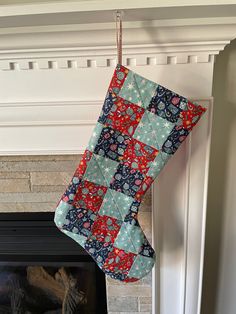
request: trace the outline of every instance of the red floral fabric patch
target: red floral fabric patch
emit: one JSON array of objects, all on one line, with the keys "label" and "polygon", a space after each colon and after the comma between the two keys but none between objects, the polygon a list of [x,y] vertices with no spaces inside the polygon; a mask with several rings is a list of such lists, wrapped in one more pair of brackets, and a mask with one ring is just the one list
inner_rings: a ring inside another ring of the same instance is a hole
[{"label": "red floral fabric patch", "polygon": [[80,208],[89,209],[93,211],[93,212],[97,212],[101,206],[104,197],[107,190],[107,187],[96,184],[92,182],[88,181],[84,180],[86,181],[82,181],[78,188],[77,192],[74,198],[74,202],[73,205]]},{"label": "red floral fabric patch", "polygon": [[129,71],[129,70],[121,65],[118,65],[114,73],[108,90],[110,93],[114,93],[114,94],[118,95],[119,92],[124,82]]},{"label": "red floral fabric patch", "polygon": [[131,138],[131,140],[129,144],[126,149],[122,158],[123,160],[123,164],[141,172],[142,173],[146,174],[150,167],[152,162],[158,154],[158,150],[134,138]]},{"label": "red floral fabric patch", "polygon": [[87,168],[87,165],[91,158],[93,153],[88,150],[84,150],[86,151],[84,152],[81,160],[74,174],[75,177],[82,178]]},{"label": "red floral fabric patch", "polygon": [[113,249],[109,254],[103,266],[104,270],[117,273],[128,274],[128,272],[130,269],[134,261],[136,254],[129,252],[129,253],[124,251],[124,250],[113,247]]},{"label": "red floral fabric patch", "polygon": [[98,215],[96,220],[93,225],[92,229],[92,233],[94,237],[95,235],[96,240],[104,242],[113,243],[120,229],[120,228],[122,221],[120,223],[117,219],[107,216],[100,216]]},{"label": "red floral fabric patch", "polygon": [[119,130],[121,132],[130,136],[134,134],[135,130],[139,123],[145,111],[143,108],[129,102],[119,97],[117,97],[117,98],[114,102],[107,119],[109,125],[115,129]]},{"label": "red floral fabric patch", "polygon": [[142,184],[135,197],[136,199],[140,201],[145,194],[147,190],[148,190],[151,185],[153,181],[153,178],[152,178],[148,176],[146,176],[142,182]]},{"label": "red floral fabric patch", "polygon": [[135,282],[139,280],[138,278],[130,277],[132,278],[127,277],[127,278],[123,280],[123,281],[127,283],[131,282]]},{"label": "red floral fabric patch", "polygon": [[198,105],[197,106],[190,102],[189,101],[187,105],[188,109],[189,110],[183,111],[180,113],[180,117],[182,120],[183,128],[188,130],[192,130],[192,129],[196,124],[206,110],[206,108],[204,108]]}]

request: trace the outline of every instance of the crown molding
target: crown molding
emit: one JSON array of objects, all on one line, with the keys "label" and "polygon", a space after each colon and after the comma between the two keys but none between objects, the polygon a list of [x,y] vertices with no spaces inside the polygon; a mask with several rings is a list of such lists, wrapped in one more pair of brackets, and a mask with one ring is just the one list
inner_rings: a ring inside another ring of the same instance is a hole
[{"label": "crown molding", "polygon": [[[74,68],[105,67],[114,66],[116,63],[116,53],[114,23],[93,24],[86,29],[84,25],[74,25],[70,27],[67,25],[60,25],[59,29],[50,26],[25,28],[9,28],[7,34],[7,29],[0,29],[0,70],[11,70],[65,69]],[[124,32],[123,61],[124,65],[153,65],[199,63],[213,62],[216,55],[235,37],[236,31],[236,18],[224,18],[222,21],[215,19],[191,20],[190,19],[168,23],[168,21],[159,21],[145,22],[130,22],[124,23]]]},{"label": "crown molding", "polygon": [[[93,59],[98,56],[103,58],[102,64],[106,64],[104,57],[112,58],[116,55],[115,38],[115,29],[114,12],[118,9],[123,10],[124,14],[123,20],[124,36],[124,54],[127,58],[134,54],[151,56],[160,54],[171,57],[179,53],[186,55],[183,59],[206,52],[205,61],[209,59],[209,54],[216,55],[236,36],[236,3],[232,0],[225,1],[213,0],[184,1],[164,0],[157,1],[153,0],[128,0],[120,0],[118,8],[116,2],[108,0],[72,1],[52,1],[32,3],[28,1],[18,4],[14,0],[5,2],[9,5],[1,5],[0,16],[0,60],[21,59],[25,60],[34,59],[43,59],[48,62],[55,58],[60,57],[64,59],[64,63],[70,61],[68,57],[89,57]],[[89,64],[88,59],[80,62]],[[158,60],[153,60],[154,64],[159,64]],[[180,61],[175,62],[186,63],[186,61]]]},{"label": "crown molding", "polygon": [[[108,46],[102,47],[78,47],[46,49],[27,49],[23,51],[16,50],[5,52],[0,52],[0,70],[4,71],[21,70],[41,70],[45,69],[50,70],[61,69],[101,67],[113,67],[117,64],[116,55],[116,47]],[[174,43],[167,45],[162,44],[158,45],[153,45],[149,44],[143,45],[132,45],[123,47],[123,65],[131,66],[150,65],[184,64],[191,63],[206,63],[214,61],[214,56],[224,49],[225,45],[229,43],[228,41],[222,41],[220,42],[212,42],[182,43],[182,45]]]},{"label": "crown molding", "polygon": [[0,71],[54,69],[86,68],[93,67],[107,67],[116,65],[115,25],[114,12],[118,9],[123,10],[124,14],[123,20],[123,65],[155,65],[201,63],[210,63],[214,61],[215,57],[236,35],[236,3],[232,1],[214,1],[210,0],[200,1],[191,1],[191,5],[186,1],[162,0],[158,1],[150,0],[143,1],[137,0],[119,1],[119,8],[115,2],[106,0],[86,1],[72,1],[25,3],[17,4],[12,0],[9,5],[1,5],[0,14],[1,18],[0,33]]}]

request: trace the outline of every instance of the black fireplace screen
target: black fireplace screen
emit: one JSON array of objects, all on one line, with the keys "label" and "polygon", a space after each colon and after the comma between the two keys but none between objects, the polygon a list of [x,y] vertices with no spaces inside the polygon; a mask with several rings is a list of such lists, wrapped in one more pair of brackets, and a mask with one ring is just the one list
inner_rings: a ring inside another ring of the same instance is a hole
[{"label": "black fireplace screen", "polygon": [[52,214],[39,214],[35,213],[30,215],[22,214],[0,214],[0,314],[6,314],[10,313],[19,314],[91,314],[107,314],[106,303],[106,293],[105,276],[88,254],[80,248],[73,240],[63,235],[55,226],[52,219]]},{"label": "black fireplace screen", "polygon": [[97,313],[98,306],[97,302],[96,287],[97,289],[96,279],[95,264],[88,262],[86,263],[77,263],[73,266],[67,264],[47,263],[43,265],[27,265],[15,266],[11,265],[0,266],[0,313],[36,313],[34,314],[49,313]]}]

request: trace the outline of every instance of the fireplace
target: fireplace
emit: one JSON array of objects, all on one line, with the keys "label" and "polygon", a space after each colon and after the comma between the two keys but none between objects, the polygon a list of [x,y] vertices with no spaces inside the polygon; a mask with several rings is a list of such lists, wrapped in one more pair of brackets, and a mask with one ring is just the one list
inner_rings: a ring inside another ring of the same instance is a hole
[{"label": "fireplace", "polygon": [[46,314],[64,313],[68,314],[79,313],[107,313],[105,276],[93,260],[78,244],[58,230],[53,221],[53,213],[5,213],[0,215],[0,313],[23,313]]}]

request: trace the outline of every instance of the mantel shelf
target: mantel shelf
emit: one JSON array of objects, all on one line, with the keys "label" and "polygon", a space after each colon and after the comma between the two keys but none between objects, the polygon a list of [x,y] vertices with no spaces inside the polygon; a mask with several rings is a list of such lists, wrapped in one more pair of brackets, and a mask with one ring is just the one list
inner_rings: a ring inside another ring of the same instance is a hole
[{"label": "mantel shelf", "polygon": [[[135,52],[140,55],[153,53],[162,54],[170,57],[189,52],[182,60],[188,59],[192,55],[198,55],[200,60],[209,61],[210,55],[217,55],[236,35],[236,1],[191,1],[191,5],[186,1],[159,1],[149,0],[143,1],[137,0],[119,1],[119,7],[115,1],[102,0],[92,1],[44,1],[31,4],[29,0],[23,1],[6,1],[7,5],[0,5],[0,59],[5,61],[9,59],[26,59],[37,54],[42,58],[55,57],[90,55],[102,56],[106,55],[115,56],[115,29],[114,12],[118,9],[124,11],[124,53],[129,55]],[[202,57],[204,51],[208,53]],[[184,63],[187,61],[179,61]]]},{"label": "mantel shelf", "polygon": [[[169,19],[195,18],[206,17],[226,17],[235,16],[236,10],[236,3],[232,0],[223,1],[205,0],[194,1],[158,0],[128,0],[120,0],[118,5],[116,1],[105,0],[87,1],[42,1],[34,3],[28,0],[24,1],[18,1],[12,0],[6,2],[6,4],[1,6],[0,16],[4,17],[7,25],[16,23],[20,26],[23,21],[27,22],[29,17],[35,17],[29,22],[33,25],[39,22],[43,15],[47,15],[46,19],[41,19],[41,23],[47,21],[53,24],[56,22],[56,16],[66,18],[67,14],[71,14],[70,18],[77,18],[75,23],[113,22],[113,16],[111,13],[118,9],[125,11],[125,20],[129,21]],[[0,26],[4,28],[4,21]],[[67,21],[62,19],[61,23]]]}]

